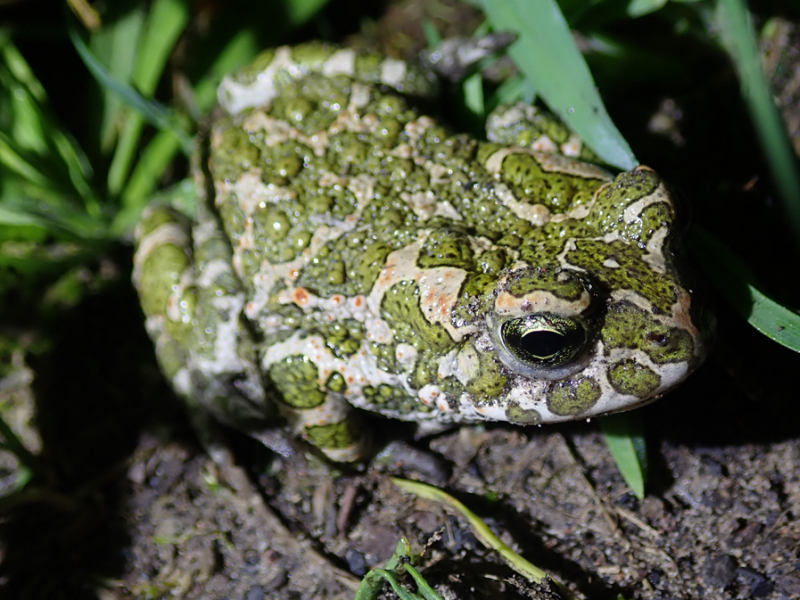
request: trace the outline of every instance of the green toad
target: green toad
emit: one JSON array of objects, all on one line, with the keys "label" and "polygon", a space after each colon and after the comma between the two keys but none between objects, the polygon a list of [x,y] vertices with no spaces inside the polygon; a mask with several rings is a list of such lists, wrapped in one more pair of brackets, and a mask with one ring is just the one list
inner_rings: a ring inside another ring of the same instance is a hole
[{"label": "green toad", "polygon": [[454,133],[415,107],[435,93],[436,81],[419,66],[318,43],[267,51],[244,71],[223,81],[219,93],[221,107],[195,165],[198,201],[193,223],[167,207],[150,208],[140,224],[134,277],[163,372],[194,409],[258,436],[282,420],[336,461],[358,460],[363,436],[355,408],[419,423],[423,434],[448,424],[492,420],[528,425],[582,419],[635,407],[659,397],[695,370],[706,354],[706,338],[697,307],[678,270],[675,206],[665,184],[645,166],[616,176],[584,161],[579,139],[523,104],[499,109],[490,117],[487,142]]}]

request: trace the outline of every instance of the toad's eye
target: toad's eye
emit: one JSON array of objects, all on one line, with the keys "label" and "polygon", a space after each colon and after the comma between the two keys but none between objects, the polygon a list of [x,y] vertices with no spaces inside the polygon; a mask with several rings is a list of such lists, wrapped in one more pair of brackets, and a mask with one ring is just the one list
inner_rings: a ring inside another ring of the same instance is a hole
[{"label": "toad's eye", "polygon": [[583,325],[574,319],[540,314],[506,321],[500,328],[501,339],[506,349],[517,359],[530,366],[546,368],[563,366],[580,354],[586,345],[587,333]]}]

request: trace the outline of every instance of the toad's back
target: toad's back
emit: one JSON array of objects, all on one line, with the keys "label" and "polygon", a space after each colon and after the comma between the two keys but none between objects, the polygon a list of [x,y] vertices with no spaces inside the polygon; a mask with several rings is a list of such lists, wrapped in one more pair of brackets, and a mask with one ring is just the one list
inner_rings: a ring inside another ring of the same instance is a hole
[{"label": "toad's back", "polygon": [[180,392],[220,419],[257,432],[278,412],[335,460],[350,460],[358,454],[359,427],[350,415],[353,406],[420,423],[431,431],[442,423],[494,420],[533,424],[584,418],[633,407],[659,396],[687,376],[705,356],[704,332],[675,260],[676,215],[669,192],[654,171],[641,167],[613,178],[600,168],[562,153],[580,154],[581,144],[562,127],[531,136],[539,115],[526,106],[499,109],[490,121],[490,143],[451,133],[415,108],[412,99],[433,94],[434,84],[424,72],[401,63],[319,44],[272,51],[244,74],[224,81],[219,94],[225,111],[213,122],[205,159],[198,161],[198,215],[191,225],[163,208],[149,212],[141,228],[135,276],[163,368]]}]

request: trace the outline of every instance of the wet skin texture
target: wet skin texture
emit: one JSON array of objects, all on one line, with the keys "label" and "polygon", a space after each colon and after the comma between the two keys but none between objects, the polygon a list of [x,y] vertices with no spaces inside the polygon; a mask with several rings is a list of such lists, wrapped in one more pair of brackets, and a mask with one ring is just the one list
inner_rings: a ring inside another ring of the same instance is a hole
[{"label": "wet skin texture", "polygon": [[415,108],[416,100],[436,95],[436,81],[420,68],[378,56],[316,43],[268,51],[242,72],[225,79],[220,88],[220,107],[195,163],[198,197],[193,221],[164,206],[148,209],[140,222],[134,279],[163,371],[191,408],[255,434],[283,421],[336,461],[358,460],[363,436],[355,407],[418,423],[424,433],[448,424],[495,420],[527,425],[582,419],[635,407],[659,397],[690,374],[705,357],[707,328],[680,271],[676,206],[659,175],[644,166],[615,176],[581,159],[590,155],[575,136],[551,117],[525,105],[499,108],[488,120],[488,142],[453,132]]}]

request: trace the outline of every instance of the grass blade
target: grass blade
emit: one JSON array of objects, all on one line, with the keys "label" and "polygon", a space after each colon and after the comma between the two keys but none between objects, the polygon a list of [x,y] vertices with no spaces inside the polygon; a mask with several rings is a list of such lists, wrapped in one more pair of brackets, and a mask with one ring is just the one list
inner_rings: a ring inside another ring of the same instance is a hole
[{"label": "grass blade", "polygon": [[[106,64],[110,75],[119,81],[128,82],[132,80],[136,62],[136,52],[144,24],[146,14],[143,6],[136,6],[127,11],[119,18],[105,25],[91,35],[89,46],[95,56],[108,57]],[[102,96],[103,115],[100,125],[100,148],[104,154],[110,154],[118,138],[120,128],[125,122],[124,113],[127,109],[122,100],[108,89],[101,87],[99,91]]]},{"label": "grass blade", "polygon": [[101,85],[118,95],[126,104],[138,112],[147,121],[159,129],[168,129],[181,139],[188,155],[191,149],[191,138],[176,122],[171,111],[159,103],[145,98],[132,87],[113,78],[80,38],[74,28],[69,28],[69,35],[75,47],[84,63]]},{"label": "grass blade", "polygon": [[101,213],[98,202],[89,181],[92,175],[92,170],[88,160],[78,145],[63,129],[47,108],[47,95],[24,59],[9,39],[4,38],[0,40],[0,81],[6,91],[10,112],[9,135],[2,134],[0,141],[0,162],[24,179],[40,187],[48,186],[80,199],[90,214],[98,218]]},{"label": "grass blade", "polygon": [[[176,42],[189,20],[189,8],[185,0],[157,0],[152,6],[143,28],[143,34],[137,48],[136,62],[133,74],[133,85],[144,97],[152,97],[165,68],[167,61]],[[145,118],[160,129],[172,129],[180,140],[181,135],[176,132],[180,130],[173,122],[155,121],[139,109],[129,113],[124,125],[108,174],[109,190],[112,195],[119,194],[125,184],[138,149]]]},{"label": "grass blade", "polygon": [[509,48],[508,52],[522,72],[533,84],[550,109],[565,122],[606,162],[625,170],[631,169],[638,163],[630,148],[609,117],[599,96],[588,68],[574,42],[569,28],[554,0],[482,0],[480,4],[496,30],[510,30],[519,34],[518,41]]},{"label": "grass blade", "polygon": [[146,96],[152,96],[163,73],[167,62],[174,46],[189,21],[190,14],[188,2],[184,0],[156,0],[153,4],[147,19],[142,40],[139,48],[134,75],[134,83],[139,91]]},{"label": "grass blade", "polygon": [[543,571],[520,556],[491,531],[487,525],[461,502],[438,488],[425,484],[397,478],[391,478],[392,482],[402,489],[425,499],[445,504],[456,510],[466,518],[476,536],[483,544],[497,552],[514,570],[533,582],[539,583],[548,575]]},{"label": "grass blade", "polygon": [[164,169],[172,160],[181,147],[181,141],[173,135],[172,131],[160,131],[151,141],[142,153],[122,195],[122,210],[111,229],[121,235],[131,230],[145,206],[154,192],[158,184],[160,176]]},{"label": "grass blade", "polygon": [[753,25],[745,3],[741,0],[718,0],[716,6],[716,22],[720,40],[730,55],[740,79],[741,91],[753,121],[755,130],[763,151],[767,158],[771,173],[792,228],[797,243],[800,244],[800,175],[797,168],[797,162],[782,120],[773,100],[772,92],[762,68],[758,53]]},{"label": "grass blade", "polygon": [[598,420],[603,431],[606,443],[626,483],[640,500],[644,498],[648,464],[646,446],[640,414],[637,410],[633,412],[611,415]]},{"label": "grass blade", "polygon": [[690,241],[695,259],[699,262],[708,276],[740,315],[747,319],[749,324],[774,341],[796,352],[800,352],[800,315],[777,303],[758,289],[755,275],[747,268],[725,244],[707,232],[696,226],[692,230]]}]

